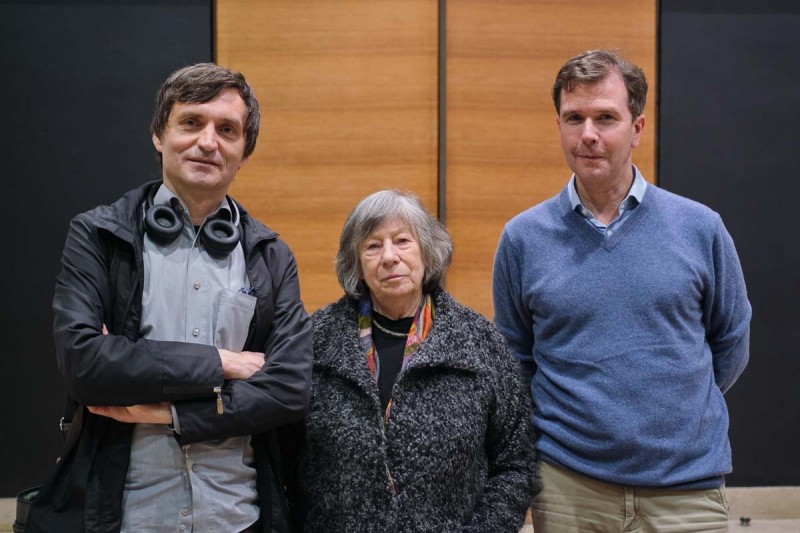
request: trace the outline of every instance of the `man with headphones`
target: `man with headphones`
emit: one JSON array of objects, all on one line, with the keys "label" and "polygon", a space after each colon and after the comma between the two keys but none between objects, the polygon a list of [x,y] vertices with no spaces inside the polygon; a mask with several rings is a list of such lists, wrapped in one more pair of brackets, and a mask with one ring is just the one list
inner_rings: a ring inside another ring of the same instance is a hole
[{"label": "man with headphones", "polygon": [[114,203],[76,216],[70,224],[53,303],[58,363],[75,413],[58,466],[31,507],[27,531],[139,532],[288,531],[281,469],[279,427],[302,419],[307,408],[311,366],[311,325],[300,298],[295,260],[288,247],[226,194],[233,178],[254,150],[259,128],[259,106],[251,88],[240,73],[212,64],[197,64],[174,72],[160,88],[151,130],[153,142],[162,164],[162,179],[129,192]]}]

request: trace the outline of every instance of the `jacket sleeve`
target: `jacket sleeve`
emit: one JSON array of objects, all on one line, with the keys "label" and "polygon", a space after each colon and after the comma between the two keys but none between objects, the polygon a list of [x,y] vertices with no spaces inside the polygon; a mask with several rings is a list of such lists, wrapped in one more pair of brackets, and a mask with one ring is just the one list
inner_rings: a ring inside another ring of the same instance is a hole
[{"label": "jacket sleeve", "polygon": [[742,270],[733,241],[723,224],[721,219],[717,218],[717,226],[712,249],[713,271],[713,281],[705,297],[703,310],[707,341],[711,350],[715,380],[723,394],[732,386],[744,369],[749,359],[750,322],[752,313],[748,299]]},{"label": "jacket sleeve", "polygon": [[493,288],[494,321],[496,326],[503,335],[510,346],[513,355],[519,362],[521,379],[530,395],[531,382],[536,370],[533,353],[534,340],[531,314],[524,304],[522,296],[522,274],[516,251],[508,233],[504,231],[500,239],[496,253],[493,271]]},{"label": "jacket sleeve", "polygon": [[[125,298],[129,307],[140,292],[136,287],[114,287],[109,276],[112,236],[92,223],[90,214],[76,216],[71,222],[62,257],[61,269],[56,280],[53,304],[54,318],[54,335],[58,365],[69,395],[82,405],[129,405],[173,401],[196,396],[212,397],[214,387],[222,385],[223,377],[218,352],[214,347],[194,344],[131,339],[114,331],[111,324],[112,310],[117,298]],[[105,336],[102,329],[104,323],[113,330]]]},{"label": "jacket sleeve", "polygon": [[302,420],[308,410],[312,362],[312,325],[302,303],[295,259],[285,244],[278,240],[274,245],[267,247],[262,256],[273,280],[271,293],[264,297],[271,299],[273,312],[270,317],[257,317],[258,328],[269,331],[264,347],[265,365],[248,380],[226,380],[222,390],[223,414],[217,413],[217,402],[204,397],[175,403],[180,423],[180,443],[187,444],[200,441],[261,433],[285,424]]},{"label": "jacket sleeve", "polygon": [[489,476],[475,511],[469,522],[463,530],[471,533],[517,532],[522,527],[525,515],[540,487],[534,440],[534,433],[525,392],[518,376],[518,365],[512,358],[499,334],[495,334],[494,342],[498,347],[499,354],[492,358],[498,367],[494,377],[496,394],[495,404],[489,418],[486,446]]}]

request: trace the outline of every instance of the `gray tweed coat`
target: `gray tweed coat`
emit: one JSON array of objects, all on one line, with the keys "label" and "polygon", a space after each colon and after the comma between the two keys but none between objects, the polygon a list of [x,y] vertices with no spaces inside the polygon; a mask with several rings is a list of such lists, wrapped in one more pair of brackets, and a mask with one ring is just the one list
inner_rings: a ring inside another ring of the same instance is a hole
[{"label": "gray tweed coat", "polygon": [[[346,297],[316,312],[312,317],[314,325],[314,357],[312,395],[304,439],[300,447],[295,498],[291,503],[297,528],[306,532],[466,532],[517,533],[538,486],[532,429],[529,417],[529,406],[504,339],[489,321],[440,290],[436,292],[434,323],[429,336],[399,375],[393,391],[393,406],[385,435],[377,387],[369,372],[356,327],[356,301]],[[393,495],[387,474],[387,468],[396,484],[397,494]]]}]

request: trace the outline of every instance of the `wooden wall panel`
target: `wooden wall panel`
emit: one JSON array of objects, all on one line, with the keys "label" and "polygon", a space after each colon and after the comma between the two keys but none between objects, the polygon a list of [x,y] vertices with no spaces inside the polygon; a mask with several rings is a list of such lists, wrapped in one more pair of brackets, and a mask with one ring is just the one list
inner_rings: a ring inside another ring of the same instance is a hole
[{"label": "wooden wall panel", "polygon": [[[415,191],[433,212],[437,205],[436,155],[437,3],[432,0],[261,1],[221,0],[217,1],[217,62],[242,70],[255,87],[263,108],[262,135],[254,156],[240,174],[231,191],[258,217],[281,233],[297,254],[304,300],[311,311],[341,295],[333,273],[332,260],[343,218],[360,198],[379,188],[396,187]],[[588,48],[615,47],[646,70],[651,86],[644,139],[634,158],[649,180],[655,179],[655,116],[656,0],[624,0],[600,2],[589,0],[461,0],[447,3],[447,147],[446,218],[457,247],[446,286],[458,299],[491,317],[491,265],[502,225],[512,216],[558,192],[570,175],[559,145],[550,88],[557,69],[568,57]]]},{"label": "wooden wall panel", "polygon": [[447,26],[447,223],[456,243],[455,259],[447,277],[447,287],[458,299],[491,317],[491,271],[495,248],[504,223],[519,212],[554,195],[563,187],[571,174],[561,152],[550,90],[558,69],[570,57],[589,48],[615,48],[645,70],[650,86],[643,143],[634,153],[634,161],[651,182],[654,178],[655,114],[656,0],[549,0],[448,1]]},{"label": "wooden wall panel", "polygon": [[431,0],[306,0],[299,2],[289,0],[217,0],[216,5],[216,62],[242,71],[255,89],[262,108],[262,129],[256,151],[236,179],[231,191],[255,216],[280,233],[296,253],[304,301],[309,312],[337,298],[343,293],[336,282],[332,262],[343,221],[356,202],[377,189],[392,187],[415,191],[435,213],[437,188],[437,1]]}]

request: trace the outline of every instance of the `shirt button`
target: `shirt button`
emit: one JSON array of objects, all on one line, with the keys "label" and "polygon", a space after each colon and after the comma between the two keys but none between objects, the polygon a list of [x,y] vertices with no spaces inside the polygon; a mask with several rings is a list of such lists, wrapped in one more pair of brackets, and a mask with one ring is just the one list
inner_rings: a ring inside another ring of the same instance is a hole
[{"label": "shirt button", "polygon": [[189,509],[186,507],[184,507],[181,512],[181,513],[183,516],[187,516],[189,513]]},{"label": "shirt button", "polygon": [[182,531],[186,529],[186,526],[184,524],[180,524],[182,525],[179,525],[179,530],[183,530]]},{"label": "shirt button", "polygon": [[201,285],[200,286],[200,282],[195,281],[193,285],[194,289],[199,289]]},{"label": "shirt button", "polygon": [[606,233],[607,236],[611,236],[613,235],[613,231],[609,230]]},{"label": "shirt button", "polygon": [[199,335],[199,330],[198,328],[194,328],[192,331],[192,335],[196,337]]}]

